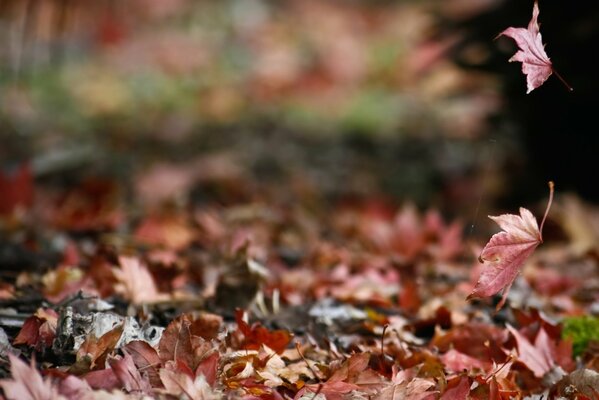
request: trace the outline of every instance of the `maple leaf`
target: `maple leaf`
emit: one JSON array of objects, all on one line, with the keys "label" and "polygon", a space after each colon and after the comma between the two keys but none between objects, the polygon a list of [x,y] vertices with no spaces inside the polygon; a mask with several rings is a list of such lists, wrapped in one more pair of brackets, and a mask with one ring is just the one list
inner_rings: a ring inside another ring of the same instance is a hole
[{"label": "maple leaf", "polygon": [[162,363],[162,362],[156,350],[145,341],[135,340],[128,343],[124,346],[123,351],[126,351],[132,358],[138,369],[144,371],[147,375],[149,382],[155,387],[160,387],[162,384],[159,375],[159,369]]},{"label": "maple leaf", "polygon": [[6,379],[0,380],[0,386],[3,390],[7,400],[61,400],[66,398],[59,395],[57,389],[52,385],[50,381],[44,380],[33,364],[28,365],[16,356],[9,352],[10,367],[12,379]]},{"label": "maple leaf", "polygon": [[518,349],[518,360],[527,366],[534,374],[539,379],[552,369],[554,363],[551,353],[551,345],[549,337],[543,328],[540,329],[533,344],[523,335],[510,325],[508,323],[507,328],[512,335],[516,338]]},{"label": "maple leaf", "polygon": [[205,400],[221,398],[211,389],[204,376],[200,374],[194,380],[188,374],[176,372],[167,365],[167,368],[160,369],[160,376],[168,394],[177,396],[189,398],[191,400]]},{"label": "maple leaf", "polygon": [[151,274],[145,265],[141,263],[137,257],[121,256],[119,258],[120,269],[114,267],[113,272],[116,278],[119,282],[117,289],[122,295],[136,304],[157,301],[163,297],[158,291],[154,280]]},{"label": "maple leaf", "polygon": [[244,313],[243,310],[236,310],[235,315],[239,330],[244,336],[242,346],[244,349],[255,350],[259,349],[264,344],[279,354],[284,351],[291,340],[292,334],[285,330],[277,330],[271,331],[264,327],[258,322],[250,326],[243,318]]},{"label": "maple leaf", "polygon": [[570,91],[573,90],[555,70],[548,56],[545,51],[537,20],[539,13],[538,1],[534,2],[532,18],[527,28],[520,28],[510,27],[506,29],[497,36],[507,36],[515,40],[520,49],[508,60],[511,62],[515,61],[522,62],[522,71],[527,77],[527,94],[533,90],[541,86],[549,77],[553,72],[563,82]]},{"label": "maple leaf", "polygon": [[111,359],[109,363],[114,373],[121,383],[127,392],[139,392],[149,394],[151,391],[151,387],[149,381],[141,375],[134,363],[133,358],[126,351],[124,357],[120,359]]},{"label": "maple leaf", "polygon": [[553,200],[554,186],[553,182],[549,182],[550,192],[549,201],[540,228],[533,214],[525,208],[520,208],[520,215],[506,214],[498,216],[488,216],[504,230],[492,236],[479,257],[480,261],[486,264],[472,292],[467,299],[489,297],[503,290],[503,297],[495,309],[499,310],[505,302],[510,288],[520,271],[522,265],[542,241],[542,229]]},{"label": "maple leaf", "polygon": [[193,322],[190,315],[184,314],[171,322],[167,327],[163,333],[159,345],[159,354],[160,360],[164,363],[173,360],[179,367],[193,375],[195,371],[204,360],[211,356],[214,350],[210,342],[199,336],[196,336],[192,330]]},{"label": "maple leaf", "polygon": [[42,347],[49,348],[51,347],[55,337],[58,315],[54,310],[39,308],[35,314],[27,318],[12,345],[26,344],[35,347],[37,351],[42,349]]},{"label": "maple leaf", "polygon": [[448,387],[439,400],[466,400],[470,392],[470,388],[471,384],[469,379],[466,375],[455,379],[448,383]]}]

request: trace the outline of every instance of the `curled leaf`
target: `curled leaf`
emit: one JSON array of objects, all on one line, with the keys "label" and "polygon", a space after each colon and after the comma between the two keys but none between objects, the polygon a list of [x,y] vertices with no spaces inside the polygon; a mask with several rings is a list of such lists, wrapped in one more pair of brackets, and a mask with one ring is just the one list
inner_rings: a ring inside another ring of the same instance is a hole
[{"label": "curled leaf", "polygon": [[550,190],[550,196],[546,211],[540,229],[534,216],[529,210],[520,207],[520,215],[506,214],[498,216],[488,216],[504,230],[492,236],[479,257],[480,261],[486,264],[473,290],[467,299],[489,297],[503,290],[503,296],[497,307],[498,311],[505,303],[510,288],[524,263],[542,241],[542,228],[552,202],[554,189],[553,182],[549,182]]},{"label": "curled leaf", "polygon": [[527,94],[539,87],[546,81],[554,71],[558,77],[567,87],[571,91],[572,89],[552,67],[552,63],[545,51],[538,23],[539,9],[537,0],[533,7],[533,14],[531,19],[527,28],[523,28],[509,27],[497,36],[507,36],[515,40],[520,49],[510,58],[510,62],[516,61],[522,63],[522,71],[527,77]]}]

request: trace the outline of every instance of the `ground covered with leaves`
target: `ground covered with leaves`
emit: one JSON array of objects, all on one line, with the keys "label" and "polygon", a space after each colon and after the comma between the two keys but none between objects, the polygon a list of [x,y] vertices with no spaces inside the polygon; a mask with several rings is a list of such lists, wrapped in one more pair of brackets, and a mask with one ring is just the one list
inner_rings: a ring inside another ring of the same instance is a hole
[{"label": "ground covered with leaves", "polygon": [[[282,196],[257,195],[219,177],[199,184],[206,195],[201,201],[142,202],[144,190],[161,187],[159,173],[138,188],[132,202],[117,182],[89,178],[72,186],[40,185],[28,189],[36,194],[23,201],[4,199],[0,259],[3,279],[0,289],[0,385],[6,399],[51,399],[160,398],[205,399],[228,398],[261,399],[420,399],[599,398],[599,321],[595,316],[599,311],[597,231],[598,211],[573,197],[558,195],[545,229],[545,242],[528,260],[499,313],[494,308],[500,297],[467,301],[485,265],[477,259],[487,238],[459,221],[447,222],[438,212],[372,199],[357,201],[328,201],[307,195],[285,203]],[[28,193],[26,184],[3,177],[6,193],[10,184],[19,186],[13,193]]]}]

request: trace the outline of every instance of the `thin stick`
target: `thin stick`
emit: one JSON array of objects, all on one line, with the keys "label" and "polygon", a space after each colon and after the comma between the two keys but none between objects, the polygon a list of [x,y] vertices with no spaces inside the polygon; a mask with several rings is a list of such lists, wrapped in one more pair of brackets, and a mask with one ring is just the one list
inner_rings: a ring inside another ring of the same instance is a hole
[{"label": "thin stick", "polygon": [[546,210],[540,226],[540,238],[541,244],[543,241],[542,235],[544,224],[545,222],[552,204],[554,195],[554,184],[553,180],[548,182],[550,193],[549,198]]},{"label": "thin stick", "polygon": [[383,330],[381,340],[381,353],[384,360],[385,353],[384,350],[384,340],[386,331],[389,325],[387,324],[386,323],[383,327]]},{"label": "thin stick", "polygon": [[567,91],[573,92],[574,90],[565,80],[558,72],[558,71],[552,68],[552,71],[558,78],[566,87],[569,90]]},{"label": "thin stick", "polygon": [[321,380],[319,376],[317,375],[315,371],[309,363],[307,359],[305,358],[300,349],[300,344],[297,340],[295,343],[296,347],[296,349],[298,353],[302,359],[306,364],[308,368],[312,373],[319,383]]}]

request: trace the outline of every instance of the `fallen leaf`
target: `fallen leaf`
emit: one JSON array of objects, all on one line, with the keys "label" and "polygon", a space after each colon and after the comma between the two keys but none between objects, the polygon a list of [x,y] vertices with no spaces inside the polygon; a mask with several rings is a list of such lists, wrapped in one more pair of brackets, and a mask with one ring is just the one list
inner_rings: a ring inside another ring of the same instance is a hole
[{"label": "fallen leaf", "polygon": [[499,310],[505,302],[510,288],[517,276],[523,264],[542,241],[542,229],[553,199],[554,187],[553,182],[549,182],[550,196],[540,230],[534,215],[530,211],[524,208],[520,208],[520,216],[511,214],[505,214],[498,216],[488,216],[504,230],[492,236],[480,255],[479,259],[486,264],[472,292],[467,299],[489,297],[503,290],[503,296],[495,309]]},{"label": "fallen leaf", "polygon": [[263,345],[265,345],[273,350],[278,354],[281,354],[287,347],[290,342],[292,337],[291,333],[285,330],[277,330],[271,331],[264,327],[259,323],[255,323],[251,326],[243,320],[243,316],[244,312],[241,310],[236,310],[236,319],[239,330],[244,336],[242,347],[249,350],[258,350]]},{"label": "fallen leaf", "polygon": [[159,375],[159,369],[162,363],[157,351],[145,341],[136,340],[128,343],[123,348],[132,358],[138,369],[144,371],[147,375],[150,382],[153,387],[160,387],[162,384]]},{"label": "fallen leaf", "polygon": [[50,348],[55,338],[58,315],[54,310],[39,308],[35,314],[26,319],[22,327],[12,345],[17,345],[24,344],[35,347],[38,351],[44,348]]},{"label": "fallen leaf", "polygon": [[124,357],[119,359],[111,359],[109,363],[116,376],[121,383],[123,387],[127,392],[142,393],[149,394],[152,390],[151,386],[147,379],[143,378],[134,363],[133,359],[126,351]]},{"label": "fallen leaf", "polygon": [[[213,350],[212,344],[201,337],[193,334],[192,331],[193,321],[189,315],[184,314],[171,322],[167,327],[163,333],[159,345],[159,356],[163,363],[169,361],[173,361],[185,370],[190,371],[192,376],[201,363],[212,354]],[[206,365],[205,368],[210,368]]]},{"label": "fallen leaf", "polygon": [[181,397],[184,395],[191,400],[206,400],[222,398],[213,392],[203,375],[198,375],[194,380],[186,374],[164,368],[160,370],[160,377],[168,394]]},{"label": "fallen leaf", "polygon": [[135,257],[121,256],[119,259],[120,268],[114,268],[113,272],[119,283],[116,290],[126,298],[136,304],[143,304],[141,303],[156,301],[162,297],[159,293],[157,287],[153,278],[146,266],[141,263],[139,259]]},{"label": "fallen leaf", "polygon": [[88,382],[73,375],[70,375],[64,379],[60,382],[59,389],[60,394],[64,396],[69,400],[86,399],[93,399],[92,389]]},{"label": "fallen leaf", "polygon": [[450,349],[447,353],[443,354],[440,358],[443,363],[445,370],[450,372],[457,373],[464,371],[464,370],[469,371],[475,368],[482,369],[484,372],[487,368],[487,363],[453,349]]},{"label": "fallen leaf", "polygon": [[112,368],[106,368],[101,370],[92,371],[84,375],[83,374],[83,378],[92,388],[96,389],[100,389],[111,390],[120,387],[120,381],[116,376]]},{"label": "fallen leaf", "polygon": [[528,367],[537,378],[541,378],[552,369],[554,363],[551,356],[551,350],[548,345],[549,338],[543,328],[540,329],[535,340],[534,345],[523,335],[510,325],[508,323],[507,328],[512,335],[516,338],[518,349],[518,360]]},{"label": "fallen leaf", "polygon": [[435,386],[435,384],[428,380],[420,378],[415,378],[410,381],[403,381],[399,383],[391,385],[380,392],[377,397],[378,400],[422,400],[434,394],[435,393],[428,390]]},{"label": "fallen leaf", "polygon": [[4,379],[0,380],[0,386],[3,390],[7,400],[61,400],[65,398],[59,394],[57,388],[52,385],[50,381],[44,380],[33,364],[28,365],[10,352],[8,355],[10,362],[11,379]]},{"label": "fallen leaf", "polygon": [[[471,382],[467,376],[461,376],[448,383],[448,388],[443,394],[439,400],[466,400],[470,391]],[[457,384],[453,383],[457,380]]]},{"label": "fallen leaf", "polygon": [[89,369],[93,369],[99,366],[103,367],[107,356],[114,350],[123,332],[124,326],[120,325],[100,337],[99,339],[94,336],[91,336],[86,339],[77,352],[77,364],[82,364],[87,365],[89,362]]}]

